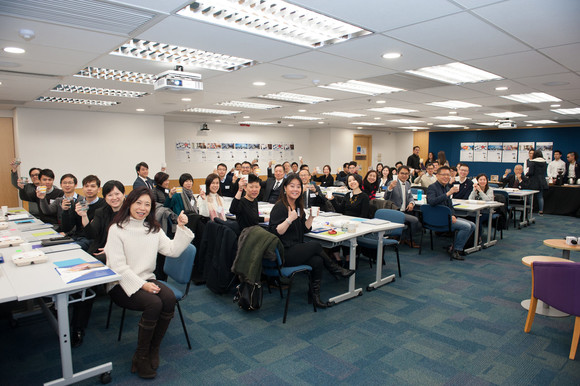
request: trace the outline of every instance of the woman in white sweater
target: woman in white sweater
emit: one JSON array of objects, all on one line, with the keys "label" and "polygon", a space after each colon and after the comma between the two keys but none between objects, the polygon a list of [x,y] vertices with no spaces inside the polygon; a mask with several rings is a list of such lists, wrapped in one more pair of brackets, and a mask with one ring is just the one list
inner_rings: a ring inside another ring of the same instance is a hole
[{"label": "woman in white sweater", "polygon": [[176,301],[173,291],[155,279],[154,271],[158,252],[169,257],[178,257],[190,243],[194,235],[185,225],[188,221],[182,210],[178,218],[178,225],[175,237],[172,241],[160,230],[160,225],[155,219],[155,201],[151,192],[146,186],[132,191],[115,217],[109,230],[105,251],[108,266],[121,275],[121,280],[108,286],[109,294],[115,303],[126,308],[143,312],[139,325],[138,346],[132,361],[132,372],[137,371],[141,378],[154,378],[159,364],[159,347],[172,318]]},{"label": "woman in white sweater", "polygon": [[205,191],[200,188],[200,196],[201,200],[198,199],[199,211],[202,216],[208,217],[213,221],[216,216],[222,220],[226,221],[224,205],[224,201],[220,194],[220,177],[216,174],[212,173],[207,176],[205,182]]}]

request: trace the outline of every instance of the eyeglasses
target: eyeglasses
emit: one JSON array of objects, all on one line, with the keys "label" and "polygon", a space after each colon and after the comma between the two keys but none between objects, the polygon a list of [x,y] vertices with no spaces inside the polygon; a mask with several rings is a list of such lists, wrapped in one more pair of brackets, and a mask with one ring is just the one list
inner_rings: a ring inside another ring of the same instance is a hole
[{"label": "eyeglasses", "polygon": [[38,177],[39,175],[39,173],[34,173],[29,176],[31,177]]},{"label": "eyeglasses", "polygon": [[400,172],[397,174],[404,175],[409,175],[409,173],[407,172]]},{"label": "eyeglasses", "polygon": [[438,175],[442,177],[449,177],[452,176],[448,173],[443,174],[439,173]]}]

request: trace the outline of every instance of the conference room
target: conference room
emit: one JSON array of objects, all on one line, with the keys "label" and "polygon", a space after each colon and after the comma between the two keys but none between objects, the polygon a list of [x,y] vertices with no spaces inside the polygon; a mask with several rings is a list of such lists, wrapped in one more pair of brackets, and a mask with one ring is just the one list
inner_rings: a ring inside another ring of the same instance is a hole
[{"label": "conference room", "polygon": [[[424,161],[430,152],[444,151],[451,166],[463,161],[463,144],[549,144],[564,155],[580,151],[580,28],[575,19],[580,7],[577,1],[501,1],[431,0],[353,3],[344,1],[239,2],[125,1],[44,2],[0,0],[0,196],[2,205],[27,208],[10,182],[10,161],[20,159],[20,177],[34,167],[53,169],[57,181],[67,172],[81,178],[94,173],[101,181],[118,180],[131,192],[137,162],[147,162],[151,177],[164,167],[174,188],[183,172],[193,175],[195,193],[220,162],[233,169],[235,162],[258,160],[260,178],[266,179],[268,163],[303,162],[319,174],[329,164],[335,176],[344,163],[356,159],[363,175],[379,163],[392,167],[409,156],[417,144]],[[530,333],[523,332],[527,312],[519,303],[530,296],[532,274],[521,258],[534,255],[561,257],[561,251],[543,245],[543,240],[578,236],[578,192],[574,186],[549,186],[543,217],[534,212],[535,224],[518,230],[511,226],[494,246],[467,256],[465,262],[450,261],[439,240],[432,251],[425,240],[422,253],[402,245],[400,251],[402,278],[315,314],[307,303],[307,283],[297,278],[286,323],[282,323],[283,300],[265,290],[262,309],[248,314],[232,303],[232,296],[218,296],[203,286],[193,286],[181,305],[193,348],[186,346],[179,322],[173,321],[163,343],[157,381],[167,383],[262,383],[435,384],[477,382],[493,384],[580,383],[578,360],[568,360],[574,318],[537,317]],[[3,308],[2,354],[7,384],[33,384],[61,377],[59,343],[41,315],[18,319],[18,326],[10,326],[10,311]],[[96,300],[83,346],[71,350],[75,371],[112,361],[114,382],[136,382],[138,378],[130,372],[130,357],[137,339],[137,313],[128,311],[122,341],[117,341],[119,310],[114,308],[111,327],[105,330],[109,301],[106,295]],[[499,176],[524,160],[514,159],[470,158],[470,175]],[[375,281],[376,269],[361,257],[356,274],[357,288]],[[323,291],[327,299],[345,292],[346,283],[325,275]],[[397,272],[394,253],[385,248],[384,274]]]}]

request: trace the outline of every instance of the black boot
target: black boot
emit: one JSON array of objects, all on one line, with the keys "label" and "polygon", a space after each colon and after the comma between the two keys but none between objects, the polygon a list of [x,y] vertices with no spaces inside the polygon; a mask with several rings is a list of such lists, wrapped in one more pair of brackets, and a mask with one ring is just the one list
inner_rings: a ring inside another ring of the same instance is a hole
[{"label": "black boot", "polygon": [[131,372],[138,372],[139,377],[147,379],[155,378],[156,373],[151,366],[151,362],[149,357],[149,353],[152,340],[157,322],[148,320],[141,318],[139,323],[138,340],[138,346],[132,360]]},{"label": "black boot", "polygon": [[156,326],[151,343],[149,354],[151,362],[151,366],[154,371],[159,367],[159,350],[161,342],[173,317],[174,317],[174,313],[168,313],[162,312]]},{"label": "black boot", "polygon": [[320,290],[321,280],[313,280],[311,283],[311,299],[314,303],[316,306],[316,308],[325,308],[330,307],[335,303],[327,302],[322,302],[320,298]]},{"label": "black boot", "polygon": [[327,270],[336,278],[347,278],[353,275],[355,271],[340,266],[334,261],[324,253],[321,254],[323,263]]}]

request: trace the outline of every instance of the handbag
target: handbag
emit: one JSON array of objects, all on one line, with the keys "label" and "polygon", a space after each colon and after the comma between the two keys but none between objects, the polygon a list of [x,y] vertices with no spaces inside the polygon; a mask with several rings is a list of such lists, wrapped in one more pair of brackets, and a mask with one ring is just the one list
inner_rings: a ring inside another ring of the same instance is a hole
[{"label": "handbag", "polygon": [[261,307],[263,295],[263,289],[261,283],[254,283],[242,282],[236,287],[237,291],[232,302],[236,303],[237,301],[239,307],[247,311],[257,310]]}]

